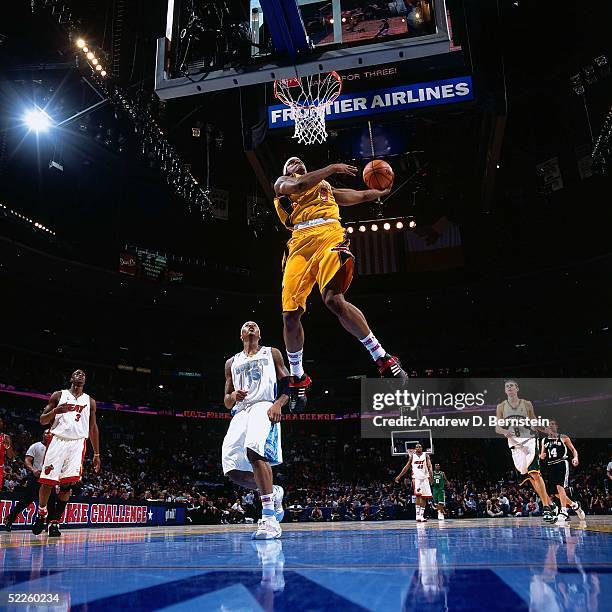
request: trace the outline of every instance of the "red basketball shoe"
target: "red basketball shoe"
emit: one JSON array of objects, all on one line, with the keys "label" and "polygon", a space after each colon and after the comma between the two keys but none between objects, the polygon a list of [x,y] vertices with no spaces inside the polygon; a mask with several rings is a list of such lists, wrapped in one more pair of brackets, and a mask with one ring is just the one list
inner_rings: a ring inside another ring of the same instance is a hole
[{"label": "red basketball shoe", "polygon": [[304,411],[307,403],[307,394],[312,384],[310,377],[305,373],[300,377],[292,376],[289,386],[289,411],[292,413],[300,413]]},{"label": "red basketball shoe", "polygon": [[376,360],[376,365],[381,377],[387,378],[391,378],[395,377],[400,378],[408,378],[408,374],[402,369],[400,361],[398,357],[387,354],[385,356]]}]

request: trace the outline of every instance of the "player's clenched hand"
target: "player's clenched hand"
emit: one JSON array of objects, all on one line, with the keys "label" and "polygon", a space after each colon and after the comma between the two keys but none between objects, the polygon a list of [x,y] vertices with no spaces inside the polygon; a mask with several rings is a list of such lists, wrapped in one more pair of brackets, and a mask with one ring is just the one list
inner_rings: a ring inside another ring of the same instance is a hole
[{"label": "player's clenched hand", "polygon": [[395,483],[399,484],[401,480],[399,476],[394,479]]},{"label": "player's clenched hand", "polygon": [[101,467],[101,463],[100,458],[99,456],[94,456],[93,462],[93,466],[94,470],[96,473],[100,471]]},{"label": "player's clenched hand", "polygon": [[247,397],[248,392],[244,390],[236,390],[232,392],[231,396],[234,402],[238,402],[243,400]]},{"label": "player's clenched hand", "polygon": [[334,170],[336,174],[348,174],[346,175],[356,176],[357,172],[358,172],[358,168],[354,166],[342,163],[334,164]]},{"label": "player's clenched hand", "polygon": [[577,467],[579,465],[579,461],[577,457],[574,457],[572,460],[572,465],[573,467]]},{"label": "player's clenched hand", "polygon": [[70,411],[70,406],[67,404],[61,404],[63,405],[59,405],[52,410],[56,414],[61,414],[66,413]]},{"label": "player's clenched hand", "polygon": [[269,418],[272,423],[276,423],[280,422],[282,413],[281,412],[281,405],[276,402],[268,409],[267,414]]}]

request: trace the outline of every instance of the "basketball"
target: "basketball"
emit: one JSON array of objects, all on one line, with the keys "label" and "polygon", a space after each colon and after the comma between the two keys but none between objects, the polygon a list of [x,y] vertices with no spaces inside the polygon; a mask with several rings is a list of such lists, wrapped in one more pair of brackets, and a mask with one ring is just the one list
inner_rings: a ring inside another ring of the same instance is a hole
[{"label": "basketball", "polygon": [[394,173],[390,165],[386,162],[382,160],[373,160],[367,164],[363,171],[363,179],[366,185],[371,189],[384,190],[388,188],[393,184],[394,178]]}]

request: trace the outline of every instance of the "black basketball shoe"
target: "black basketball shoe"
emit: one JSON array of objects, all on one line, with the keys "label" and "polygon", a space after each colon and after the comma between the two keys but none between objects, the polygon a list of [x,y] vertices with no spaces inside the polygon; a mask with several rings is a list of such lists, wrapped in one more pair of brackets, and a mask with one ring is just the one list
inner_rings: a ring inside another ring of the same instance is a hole
[{"label": "black basketball shoe", "polygon": [[46,530],[47,524],[47,516],[42,516],[38,513],[36,519],[32,527],[32,533],[35,535],[39,535]]},{"label": "black basketball shoe", "polygon": [[53,522],[49,524],[48,533],[48,537],[61,537],[61,533],[59,529],[59,525],[57,522]]}]

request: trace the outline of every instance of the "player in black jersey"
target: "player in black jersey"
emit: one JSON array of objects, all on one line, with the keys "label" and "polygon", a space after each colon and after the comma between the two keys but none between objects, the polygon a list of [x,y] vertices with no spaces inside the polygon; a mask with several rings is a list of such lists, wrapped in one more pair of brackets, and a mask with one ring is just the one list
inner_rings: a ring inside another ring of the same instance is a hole
[{"label": "player in black jersey", "polygon": [[567,494],[566,489],[569,485],[569,465],[568,448],[572,453],[573,457],[570,463],[575,467],[579,465],[578,452],[567,435],[559,434],[556,420],[550,419],[549,427],[552,434],[543,439],[540,458],[546,464],[546,484],[551,495],[559,498],[561,505],[561,510],[555,522],[561,525],[568,521],[568,507],[574,510],[580,520],[585,520],[585,513],[581,508],[579,502],[572,501]]}]

